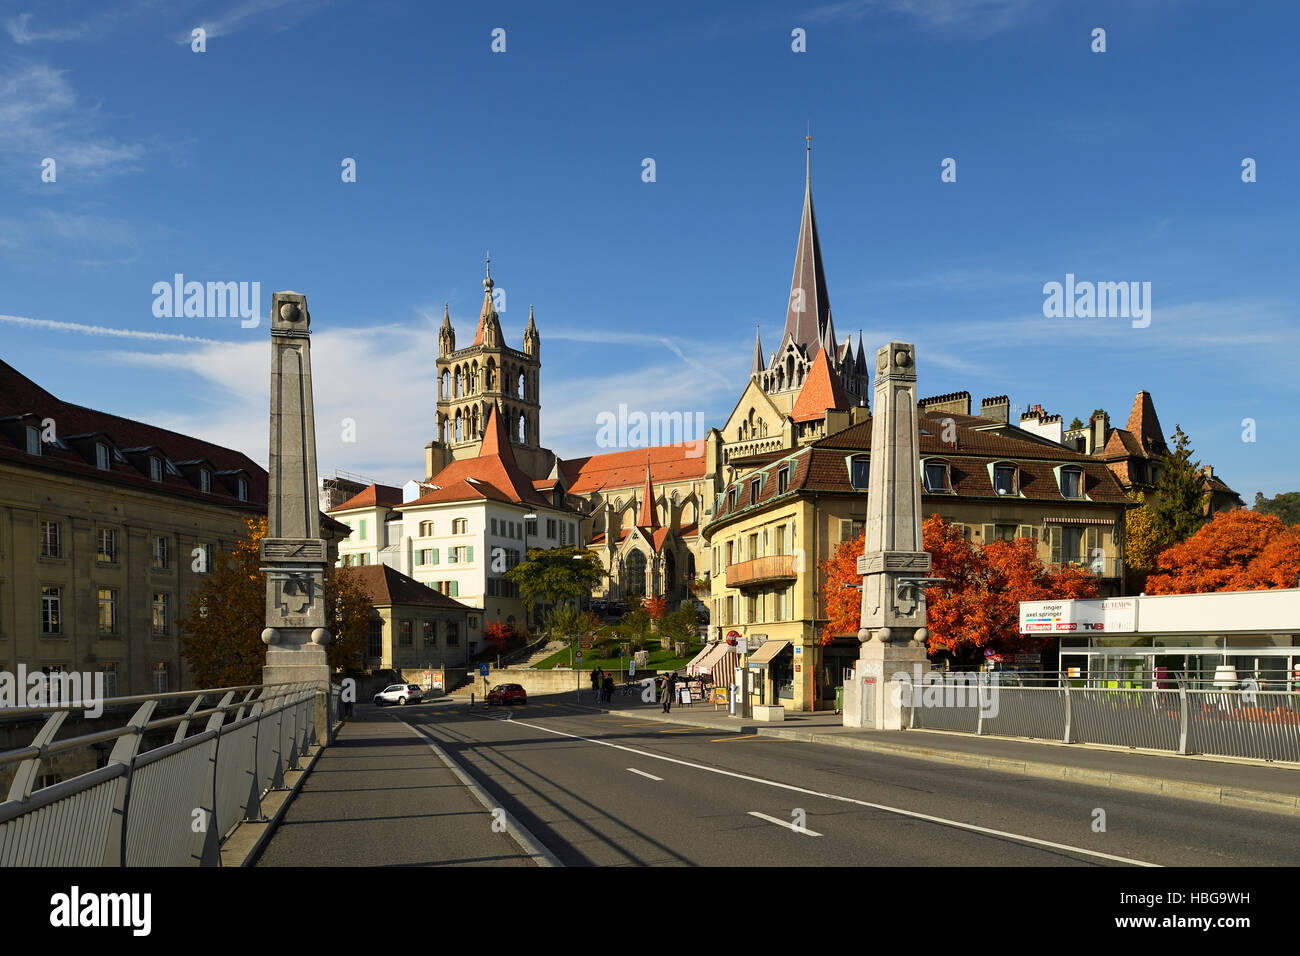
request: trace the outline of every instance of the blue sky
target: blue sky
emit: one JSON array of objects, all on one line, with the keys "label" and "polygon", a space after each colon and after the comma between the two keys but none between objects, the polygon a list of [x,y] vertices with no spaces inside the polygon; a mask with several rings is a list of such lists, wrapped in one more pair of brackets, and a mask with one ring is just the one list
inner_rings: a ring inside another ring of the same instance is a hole
[{"label": "blue sky", "polygon": [[[266,458],[267,330],[227,318],[155,318],[152,286],[181,272],[188,280],[261,282],[263,317],[275,289],[304,292],[311,308],[320,465],[396,482],[423,475],[423,446],[433,435],[437,327],[447,301],[462,344],[472,340],[486,248],[507,303],[502,327],[517,347],[531,302],[542,336],[542,441],[567,457],[596,451],[597,414],[618,408],[696,412],[721,425],[746,382],[757,324],[769,351],[779,344],[803,192],[805,129],[813,129],[813,187],[834,321],[839,334],[865,332],[867,353],[893,338],[917,342],[921,395],[966,390],[1085,419],[1100,405],[1122,426],[1139,388],[1151,391],[1167,434],[1180,423],[1201,457],[1246,498],[1300,488],[1293,414],[1300,401],[1295,266],[1298,257],[1297,8],[1290,3],[853,0],[825,3],[492,4],[146,0],[116,3],[0,3],[0,357],[62,398],[189,432]],[[1121,318],[1044,318],[1044,282],[1078,280],[1151,282],[1152,324],[1142,329]],[[939,181],[944,158],[957,160],[957,182]],[[1256,159],[1258,182],[1241,182],[1243,158]],[[191,51],[191,29],[207,30],[207,52]],[[341,182],[343,158],[357,160],[357,182]],[[41,182],[43,158],[56,159],[57,181]],[[1095,27],[1106,29],[1106,53],[1090,51]],[[791,50],[793,29],[806,30],[806,53]],[[493,29],[505,29],[506,52],[491,51]],[[342,419],[356,420],[356,441],[342,441]],[[655,159],[656,182],[641,181],[644,158]],[[1244,418],[1256,421],[1256,442],[1242,441]]]}]

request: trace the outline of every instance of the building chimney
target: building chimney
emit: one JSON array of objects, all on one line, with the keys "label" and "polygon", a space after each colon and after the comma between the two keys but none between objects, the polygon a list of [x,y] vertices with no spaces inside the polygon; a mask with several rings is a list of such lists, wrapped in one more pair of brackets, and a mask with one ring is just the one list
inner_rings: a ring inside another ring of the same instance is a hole
[{"label": "building chimney", "polygon": [[1009,424],[1010,405],[1008,396],[1001,395],[982,399],[980,407],[980,417],[998,421]]}]

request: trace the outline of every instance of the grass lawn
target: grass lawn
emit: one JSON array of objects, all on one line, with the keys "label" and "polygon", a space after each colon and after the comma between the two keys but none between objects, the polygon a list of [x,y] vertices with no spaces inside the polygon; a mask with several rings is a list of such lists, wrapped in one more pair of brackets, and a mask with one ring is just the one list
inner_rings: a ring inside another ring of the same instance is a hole
[{"label": "grass lawn", "polygon": [[[649,651],[648,669],[652,671],[659,670],[674,670],[685,666],[703,647],[703,642],[691,643],[690,649],[686,657],[675,657],[671,652],[656,648]],[[584,651],[584,660],[578,665],[581,670],[588,671],[599,667],[604,670],[615,671],[626,669],[629,663],[630,658],[592,658],[592,650]],[[554,654],[535,665],[535,669],[548,669],[571,666],[571,651],[567,648]]]}]

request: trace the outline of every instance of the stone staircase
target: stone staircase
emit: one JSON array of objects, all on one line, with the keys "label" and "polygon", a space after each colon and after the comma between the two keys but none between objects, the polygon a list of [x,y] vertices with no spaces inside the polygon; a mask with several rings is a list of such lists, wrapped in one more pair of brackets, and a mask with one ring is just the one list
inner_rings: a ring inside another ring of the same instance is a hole
[{"label": "stone staircase", "polygon": [[514,666],[523,667],[534,667],[534,666],[565,647],[564,641],[551,641],[526,659]]}]

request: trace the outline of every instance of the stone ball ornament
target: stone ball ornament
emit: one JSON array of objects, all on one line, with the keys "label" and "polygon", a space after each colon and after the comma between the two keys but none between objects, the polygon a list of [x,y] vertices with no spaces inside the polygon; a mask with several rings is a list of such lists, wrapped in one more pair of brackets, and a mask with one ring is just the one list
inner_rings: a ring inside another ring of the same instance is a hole
[{"label": "stone ball ornament", "polygon": [[924,644],[928,639],[929,635],[928,628],[922,627],[916,630],[912,638],[913,642]]},{"label": "stone ball ornament", "polygon": [[860,642],[864,644],[869,643],[871,639],[871,631],[866,628],[860,628],[857,633],[857,637]]},{"label": "stone ball ornament", "polygon": [[280,307],[280,316],[283,321],[293,323],[300,321],[302,317],[301,311],[296,303],[290,302],[285,302]]},{"label": "stone ball ornament", "polygon": [[323,646],[328,644],[333,637],[326,628],[318,627],[311,632],[310,639],[313,644]]},{"label": "stone ball ornament", "polygon": [[910,353],[906,350],[900,349],[895,351],[895,363],[898,367],[906,369],[911,366],[912,361]]},{"label": "stone ball ornament", "polygon": [[279,643],[281,635],[278,629],[271,627],[267,627],[261,633],[261,640],[268,645],[274,645]]}]

